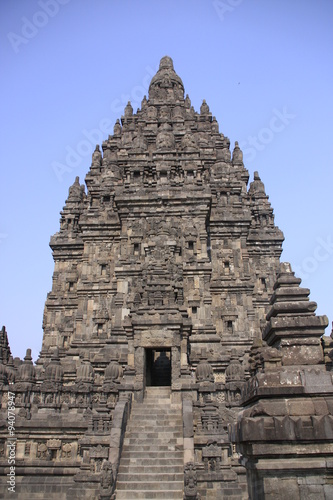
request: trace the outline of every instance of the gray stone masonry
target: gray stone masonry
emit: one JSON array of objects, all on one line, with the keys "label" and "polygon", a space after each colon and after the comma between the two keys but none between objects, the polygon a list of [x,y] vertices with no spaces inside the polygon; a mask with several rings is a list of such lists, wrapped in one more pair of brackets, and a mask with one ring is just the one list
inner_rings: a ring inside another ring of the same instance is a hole
[{"label": "gray stone masonry", "polygon": [[[52,287],[45,302],[42,348],[34,366],[29,348],[23,361],[12,357],[5,327],[0,331],[0,475],[8,478],[10,454],[15,454],[15,493],[19,499],[69,500],[73,499],[106,500],[138,498],[229,499],[332,499],[333,436],[332,427],[332,339],[322,337],[328,318],[315,316],[315,306],[287,263],[280,268],[283,234],[275,224],[273,211],[257,171],[251,184],[238,143],[231,147],[204,99],[199,111],[195,111],[171,60],[165,56],[149,87],[149,94],[136,112],[129,102],[110,136],[92,153],[92,163],[83,185],[76,177],[61,213],[59,231],[50,238],[54,264]],[[15,414],[15,443],[12,447],[8,424],[8,410]],[[14,498],[3,479],[0,488],[0,498]]]},{"label": "gray stone masonry", "polygon": [[126,432],[118,474],[116,496],[117,500],[123,500],[159,498],[183,500],[184,469],[183,462],[183,438],[181,404],[171,404],[170,387],[148,387],[144,403],[134,403],[132,408],[131,417]]}]

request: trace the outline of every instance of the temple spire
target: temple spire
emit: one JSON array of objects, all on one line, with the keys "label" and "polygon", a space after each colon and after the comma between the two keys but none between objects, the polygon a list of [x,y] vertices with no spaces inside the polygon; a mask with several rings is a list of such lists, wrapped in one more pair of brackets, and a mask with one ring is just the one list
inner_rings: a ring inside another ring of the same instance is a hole
[{"label": "temple spire", "polygon": [[159,69],[155,76],[152,79],[149,88],[149,99],[158,102],[169,103],[177,101],[184,101],[184,87],[182,79],[175,73],[172,59],[168,56],[164,56],[160,62]]}]

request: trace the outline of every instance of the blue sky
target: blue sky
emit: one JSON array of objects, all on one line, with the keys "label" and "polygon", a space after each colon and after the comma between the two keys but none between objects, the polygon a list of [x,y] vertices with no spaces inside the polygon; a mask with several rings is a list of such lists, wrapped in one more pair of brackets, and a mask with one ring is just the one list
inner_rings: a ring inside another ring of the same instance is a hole
[{"label": "blue sky", "polygon": [[162,56],[170,55],[195,108],[199,110],[202,99],[206,99],[223,132],[233,143],[238,139],[244,152],[244,161],[252,180],[254,171],[258,170],[274,208],[275,220],[286,236],[281,260],[290,262],[318,305],[317,312],[333,319],[333,285],[332,167],[333,77],[332,53],[333,41],[333,2],[329,0],[141,0],[137,2],[128,0],[3,0],[0,5],[1,109],[1,128],[0,143],[2,156],[1,181],[0,257],[1,297],[0,323],[6,325],[13,354],[22,357],[30,346],[35,360],[41,347],[43,310],[46,297],[52,286],[53,261],[48,239],[59,229],[59,214],[76,175],[82,182],[89,168],[94,147],[112,132],[114,122],[120,117],[128,100],[138,107]]}]

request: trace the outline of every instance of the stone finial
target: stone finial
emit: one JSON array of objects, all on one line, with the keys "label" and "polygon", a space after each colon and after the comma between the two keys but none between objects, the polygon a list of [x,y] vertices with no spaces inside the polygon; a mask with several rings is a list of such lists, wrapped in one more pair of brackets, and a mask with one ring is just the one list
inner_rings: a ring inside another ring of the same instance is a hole
[{"label": "stone finial", "polygon": [[100,167],[102,164],[102,156],[99,145],[96,145],[94,152],[92,156],[92,166],[95,167]]},{"label": "stone finial", "polygon": [[69,203],[74,203],[79,202],[82,200],[84,192],[82,188],[83,186],[80,185],[79,177],[77,175],[74,182],[72,185],[69,189],[68,197],[66,201],[66,205]]},{"label": "stone finial", "polygon": [[7,373],[7,377],[8,381],[10,384],[15,382],[16,374],[16,370],[14,364],[13,358],[10,354],[9,359],[6,367]]},{"label": "stone finial", "polygon": [[25,360],[26,364],[33,364],[31,353],[32,352],[30,348],[29,347],[26,351],[26,356],[24,358],[24,362]]},{"label": "stone finial", "polygon": [[129,100],[125,108],[124,112],[124,116],[128,118],[129,117],[133,116],[133,108],[130,102]]},{"label": "stone finial", "polygon": [[109,363],[105,370],[105,381],[119,382],[120,380],[123,376],[123,370],[121,366],[118,362],[118,361],[114,360]]},{"label": "stone finial", "polygon": [[85,352],[82,360],[81,363],[77,369],[77,375],[76,373],[77,381],[89,383],[93,382],[94,378],[94,371],[89,359],[89,353]]},{"label": "stone finial", "polygon": [[7,332],[5,327],[4,325],[0,331],[0,346],[1,346],[3,350],[2,353],[3,361],[6,365],[11,354],[8,338]]},{"label": "stone finial", "polygon": [[211,127],[212,133],[217,134],[219,133],[219,125],[215,116],[212,118],[212,122]]},{"label": "stone finial", "polygon": [[240,148],[239,145],[238,141],[236,141],[232,156],[232,161],[233,165],[243,165],[243,153]]},{"label": "stone finial", "polygon": [[62,382],[63,378],[64,371],[62,366],[60,362],[59,354],[59,350],[57,346],[54,350],[53,354],[51,356],[51,360],[47,367],[46,367],[44,376],[45,380],[49,380],[53,382],[60,383]]},{"label": "stone finial", "polygon": [[181,79],[174,70],[172,59],[166,56],[161,59],[159,69],[155,76],[152,79],[149,88],[149,99],[161,101],[165,103],[173,101],[184,100],[184,87]]},{"label": "stone finial", "polygon": [[114,127],[114,135],[120,135],[122,130],[122,129],[119,119],[117,119],[115,124]]},{"label": "stone finial", "polygon": [[3,384],[4,386],[7,382],[7,376],[6,367],[3,363],[3,360],[2,349],[0,346],[0,388]]},{"label": "stone finial", "polygon": [[19,366],[18,371],[18,378],[17,376],[18,381],[22,382],[33,383],[35,380],[35,368],[33,364],[31,353],[31,349],[27,349],[26,351],[26,355],[22,364]]},{"label": "stone finial", "polygon": [[141,102],[141,109],[145,109],[147,107],[148,103],[146,95],[145,94]]},{"label": "stone finial", "polygon": [[[295,291],[301,283],[301,279],[296,277],[289,262],[280,262],[279,272],[276,281],[273,288],[275,290],[279,290],[276,294],[275,291],[271,299],[271,304],[283,297],[284,301],[288,299],[292,300],[293,299],[301,297],[308,302],[309,301],[308,296],[310,292],[309,289],[301,288],[298,289],[298,292]],[[286,287],[288,287],[288,294],[289,292],[294,295],[288,296]]]},{"label": "stone finial", "polygon": [[207,104],[205,99],[204,99],[200,108],[200,114],[203,115],[209,114],[210,111],[209,108],[208,104]]},{"label": "stone finial", "polygon": [[292,270],[291,264],[288,262],[281,262],[280,265],[280,274],[294,274]]},{"label": "stone finial", "polygon": [[214,373],[212,368],[206,358],[202,358],[204,359],[201,359],[196,368],[196,373],[195,371],[196,379],[199,382],[204,382],[208,381],[210,382],[214,382]]},{"label": "stone finial", "polygon": [[244,381],[244,371],[240,362],[238,358],[236,350],[233,349],[231,355],[230,363],[226,369],[226,382],[239,381]]},{"label": "stone finial", "polygon": [[265,187],[263,182],[262,182],[258,172],[256,170],[254,173],[254,178],[253,182],[251,182],[249,190],[249,194],[253,196],[260,195],[262,195],[266,197]]},{"label": "stone finial", "polygon": [[159,66],[159,70],[166,69],[170,69],[174,70],[173,62],[172,58],[168,56],[165,56],[161,58]]},{"label": "stone finial", "polygon": [[301,280],[295,276],[289,263],[281,263],[279,273],[274,288],[274,292],[271,299],[271,307],[266,318],[268,323],[263,332],[263,338],[270,347],[275,347],[281,351],[283,365],[310,365],[323,363],[323,353],[320,340],[328,323],[327,316],[316,316],[315,312],[317,304],[309,300],[309,289],[300,287]]},{"label": "stone finial", "polygon": [[[73,236],[74,234],[78,234],[79,230],[78,224],[80,215],[82,213],[84,204],[83,202],[86,197],[84,185],[80,185],[79,177],[77,175],[74,182],[70,187],[63,211],[61,212],[60,227],[60,233],[56,233],[51,239],[50,246],[55,245],[57,242],[59,236],[61,240],[65,236]],[[93,155],[93,164],[96,163],[96,158],[94,161],[94,155],[96,155],[96,149]]]},{"label": "stone finial", "polygon": [[185,100],[184,105],[185,103],[185,108],[186,108],[190,109],[191,107],[191,101],[188,94],[186,94]]}]

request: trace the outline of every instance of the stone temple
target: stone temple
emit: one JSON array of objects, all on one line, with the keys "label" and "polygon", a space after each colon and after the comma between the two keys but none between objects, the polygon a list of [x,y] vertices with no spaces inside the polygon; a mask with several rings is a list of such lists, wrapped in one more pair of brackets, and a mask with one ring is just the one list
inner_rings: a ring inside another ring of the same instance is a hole
[{"label": "stone temple", "polygon": [[279,263],[284,235],[276,225],[265,187],[256,171],[251,184],[237,141],[232,151],[206,101],[196,113],[170,58],[164,57],[136,114],[129,102],[109,138],[93,151],[91,167],[85,179],[86,188],[76,179],[70,190],[60,218],[60,230],[50,239],[55,263],[52,288],[45,303],[42,350],[35,366],[29,348],[23,361],[12,357],[5,327],[1,330],[0,389],[0,498],[14,498],[27,499],[236,499],[333,499],[333,431],[332,338],[323,336],[328,318],[315,315],[316,306],[288,263]]}]

